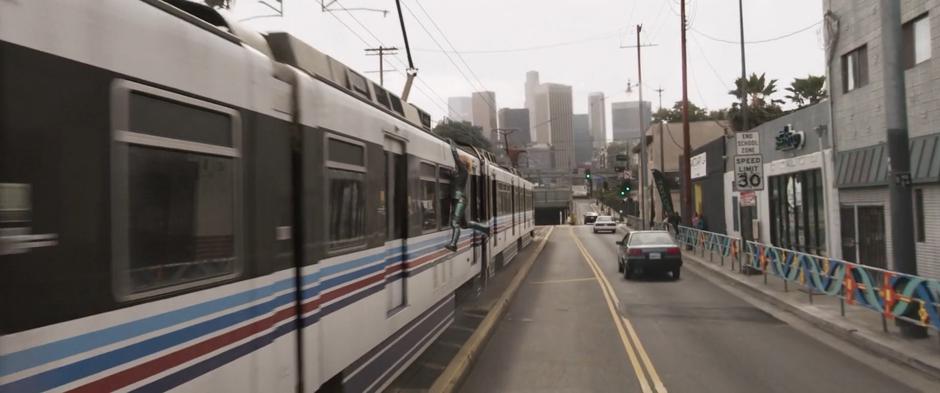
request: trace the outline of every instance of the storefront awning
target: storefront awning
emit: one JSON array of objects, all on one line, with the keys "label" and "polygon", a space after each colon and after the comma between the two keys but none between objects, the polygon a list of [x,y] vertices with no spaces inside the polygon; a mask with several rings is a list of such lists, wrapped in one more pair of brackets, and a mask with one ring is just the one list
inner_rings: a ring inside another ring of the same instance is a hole
[{"label": "storefront awning", "polygon": [[[882,186],[887,185],[888,178],[887,169],[888,157],[887,144],[881,144],[837,153],[835,167],[837,178],[837,187],[842,188],[848,188]],[[934,134],[910,139],[911,174],[914,184],[940,182],[940,134]]]}]

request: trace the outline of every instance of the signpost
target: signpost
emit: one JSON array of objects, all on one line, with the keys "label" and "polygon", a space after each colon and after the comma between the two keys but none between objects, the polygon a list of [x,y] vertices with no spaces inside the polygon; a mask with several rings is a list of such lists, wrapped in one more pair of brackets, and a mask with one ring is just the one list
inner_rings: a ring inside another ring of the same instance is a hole
[{"label": "signpost", "polygon": [[751,155],[760,154],[759,136],[759,132],[739,132],[735,134],[736,136],[736,151],[738,156],[745,155]]},{"label": "signpost", "polygon": [[734,157],[735,168],[734,181],[733,185],[735,191],[755,191],[764,189],[762,155],[744,155]]}]

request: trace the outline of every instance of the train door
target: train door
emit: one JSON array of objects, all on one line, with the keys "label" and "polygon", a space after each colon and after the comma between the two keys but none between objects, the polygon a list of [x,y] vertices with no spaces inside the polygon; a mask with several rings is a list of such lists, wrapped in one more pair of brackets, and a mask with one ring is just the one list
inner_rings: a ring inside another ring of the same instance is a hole
[{"label": "train door", "polygon": [[[473,195],[474,203],[476,207],[473,218],[477,223],[488,223],[490,205],[487,204],[489,192],[488,191],[488,178],[486,162],[481,158],[480,159],[479,175],[475,179],[476,191]],[[492,233],[491,236],[480,238],[479,256],[481,276],[485,279],[487,275],[489,263],[489,238],[492,238]],[[478,157],[483,157],[479,153]]]},{"label": "train door", "polygon": [[395,260],[396,255],[401,255],[397,262],[391,262],[387,265],[391,268],[393,263],[397,263],[401,265],[396,274],[391,275],[386,283],[387,303],[387,311],[391,312],[405,306],[407,302],[407,293],[405,269],[407,251],[408,217],[407,187],[408,179],[405,144],[398,139],[386,137],[384,144],[385,150],[385,183],[384,188],[380,193],[380,200],[386,214],[386,257]]}]

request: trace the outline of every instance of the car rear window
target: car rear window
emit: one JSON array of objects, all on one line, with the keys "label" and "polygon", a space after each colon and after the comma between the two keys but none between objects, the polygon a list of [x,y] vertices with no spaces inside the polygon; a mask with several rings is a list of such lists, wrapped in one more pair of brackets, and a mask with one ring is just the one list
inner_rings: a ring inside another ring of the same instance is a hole
[{"label": "car rear window", "polygon": [[612,217],[610,216],[599,216],[597,219],[597,221],[612,221]]},{"label": "car rear window", "polygon": [[630,238],[629,243],[630,246],[658,245],[669,244],[674,244],[669,234],[664,232],[650,232],[648,233],[636,233]]}]

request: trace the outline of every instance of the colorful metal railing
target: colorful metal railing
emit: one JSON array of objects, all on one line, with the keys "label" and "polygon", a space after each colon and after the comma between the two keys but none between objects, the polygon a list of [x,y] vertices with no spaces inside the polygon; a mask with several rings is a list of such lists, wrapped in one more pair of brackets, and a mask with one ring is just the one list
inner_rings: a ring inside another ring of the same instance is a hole
[{"label": "colorful metal railing", "polygon": [[676,235],[677,241],[694,252],[709,253],[709,258],[720,254],[723,264],[725,258],[730,257],[733,269],[736,260],[740,269],[758,271],[767,276],[776,276],[786,283],[795,283],[805,288],[810,295],[819,294],[840,298],[844,303],[860,306],[879,313],[886,319],[899,319],[940,330],[940,280],[932,279],[868,266],[837,259],[782,248],[757,242],[747,241],[721,234],[680,226]]}]

